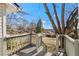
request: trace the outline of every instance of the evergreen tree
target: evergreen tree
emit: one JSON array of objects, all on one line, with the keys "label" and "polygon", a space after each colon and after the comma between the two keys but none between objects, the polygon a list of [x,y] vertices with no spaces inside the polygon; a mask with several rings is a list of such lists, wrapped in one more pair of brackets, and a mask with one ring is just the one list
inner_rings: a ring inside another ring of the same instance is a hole
[{"label": "evergreen tree", "polygon": [[42,31],[42,20],[40,18],[38,22],[37,21],[36,33],[41,33]]}]

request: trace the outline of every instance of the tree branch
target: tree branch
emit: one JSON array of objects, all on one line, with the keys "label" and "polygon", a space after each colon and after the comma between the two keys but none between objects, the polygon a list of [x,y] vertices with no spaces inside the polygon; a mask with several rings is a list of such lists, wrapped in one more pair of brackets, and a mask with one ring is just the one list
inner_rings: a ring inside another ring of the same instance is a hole
[{"label": "tree branch", "polygon": [[45,2],[44,4],[43,4],[47,15],[52,25],[55,32],[56,33],[58,33],[58,30],[54,22],[52,17],[46,4]]},{"label": "tree branch", "polygon": [[53,6],[54,11],[56,19],[58,26],[59,33],[61,33],[61,28],[59,19],[57,13],[56,9],[56,5],[54,4],[52,4]]},{"label": "tree branch", "polygon": [[64,16],[65,4],[63,2],[62,7],[62,12],[61,16],[62,20],[62,32],[64,35],[65,31],[64,32],[65,27]]}]

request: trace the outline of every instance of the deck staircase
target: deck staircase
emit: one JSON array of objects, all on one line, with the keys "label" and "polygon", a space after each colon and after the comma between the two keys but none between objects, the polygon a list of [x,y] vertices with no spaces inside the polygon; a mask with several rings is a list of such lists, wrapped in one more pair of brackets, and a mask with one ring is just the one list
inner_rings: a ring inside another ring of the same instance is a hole
[{"label": "deck staircase", "polygon": [[36,46],[32,45],[30,45],[26,47],[20,51],[19,51],[11,56],[40,56],[51,55],[47,53],[46,54],[43,50],[43,48],[44,47],[40,46],[38,51],[36,48]]},{"label": "deck staircase", "polygon": [[11,56],[30,56],[37,52],[36,50],[36,46],[32,45],[29,45],[27,46],[13,55]]},{"label": "deck staircase", "polygon": [[26,47],[20,51],[19,51],[13,55],[11,56],[66,56],[63,51],[61,51],[59,50],[57,54],[55,53],[49,52],[45,52],[44,53],[43,48],[44,47],[40,46],[38,51],[36,47],[37,46],[32,45],[30,45]]}]

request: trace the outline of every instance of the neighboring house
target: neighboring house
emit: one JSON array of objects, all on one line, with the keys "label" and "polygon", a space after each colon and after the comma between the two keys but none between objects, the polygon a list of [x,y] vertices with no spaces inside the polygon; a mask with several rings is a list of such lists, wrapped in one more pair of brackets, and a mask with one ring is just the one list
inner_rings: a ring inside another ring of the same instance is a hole
[{"label": "neighboring house", "polygon": [[46,33],[54,33],[53,29],[44,29],[43,32]]},{"label": "neighboring house", "polygon": [[44,29],[43,32],[45,36],[49,36],[50,38],[50,36],[55,37],[56,36],[53,30],[54,29]]}]

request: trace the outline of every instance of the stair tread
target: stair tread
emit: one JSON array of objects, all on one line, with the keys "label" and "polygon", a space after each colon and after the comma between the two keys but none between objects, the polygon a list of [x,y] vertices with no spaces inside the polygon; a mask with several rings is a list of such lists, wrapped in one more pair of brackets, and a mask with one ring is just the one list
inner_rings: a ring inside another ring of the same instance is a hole
[{"label": "stair tread", "polygon": [[60,53],[61,54],[58,56],[63,56],[64,54],[65,53]]},{"label": "stair tread", "polygon": [[29,53],[37,48],[35,47],[30,47],[32,48],[28,48],[20,51],[20,52]]},{"label": "stair tread", "polygon": [[38,51],[34,54],[31,56],[37,56],[41,54],[42,52],[43,54],[42,50],[43,52],[43,47],[40,47]]},{"label": "stair tread", "polygon": [[50,52],[48,52],[44,55],[47,56],[52,56],[52,53]]},{"label": "stair tread", "polygon": [[15,54],[12,56],[30,56],[34,54],[35,52],[36,54],[36,46],[28,46],[26,47],[20,51],[19,51]]}]

